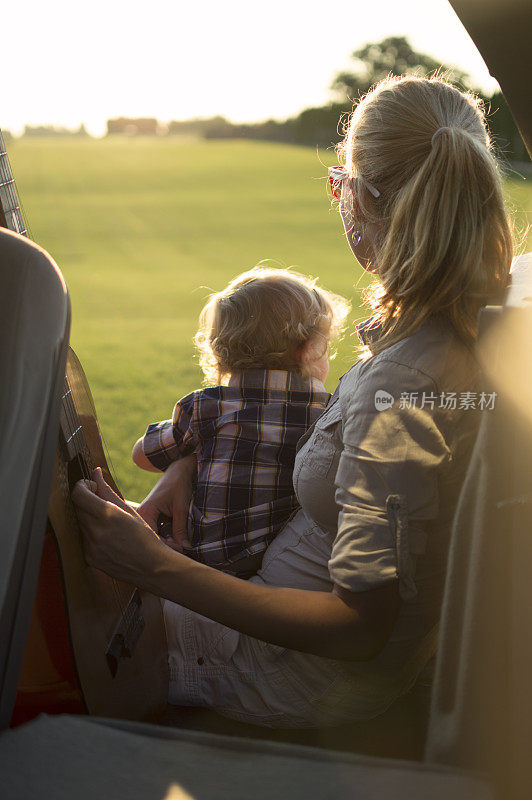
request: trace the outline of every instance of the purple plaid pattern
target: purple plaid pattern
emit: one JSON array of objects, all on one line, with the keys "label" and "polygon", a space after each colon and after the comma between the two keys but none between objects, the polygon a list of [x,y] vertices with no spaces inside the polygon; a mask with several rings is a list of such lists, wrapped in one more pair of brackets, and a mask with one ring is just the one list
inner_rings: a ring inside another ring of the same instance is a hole
[{"label": "purple plaid pattern", "polygon": [[231,378],[227,387],[215,387],[192,392],[176,404],[172,419],[149,425],[143,440],[143,451],[153,465],[162,471],[174,460],[195,452],[198,460],[198,480],[189,511],[189,536],[192,548],[186,553],[199,561],[220,568],[226,568],[250,556],[262,553],[298,505],[294,493],[292,477],[297,442],[304,432],[321,414],[330,397],[320,381],[283,370],[250,370]]}]

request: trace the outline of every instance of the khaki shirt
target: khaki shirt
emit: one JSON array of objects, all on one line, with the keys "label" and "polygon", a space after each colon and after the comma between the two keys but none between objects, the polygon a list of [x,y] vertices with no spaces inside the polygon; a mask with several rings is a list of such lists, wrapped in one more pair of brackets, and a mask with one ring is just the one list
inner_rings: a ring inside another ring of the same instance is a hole
[{"label": "khaki shirt", "polygon": [[[480,391],[480,371],[474,355],[443,322],[433,320],[420,327],[414,334],[369,359],[358,361],[342,378],[324,413],[299,442],[293,482],[307,520],[317,523],[328,539],[320,554],[329,549],[327,564],[329,582],[354,592],[368,590],[397,578],[402,602],[396,626],[385,649],[375,661],[352,666],[354,670],[403,669],[419,650],[420,661],[427,658],[427,636],[434,646],[434,632],[439,618],[452,520],[477,431],[481,409],[494,400]],[[322,588],[325,582],[324,568],[320,570]]]}]

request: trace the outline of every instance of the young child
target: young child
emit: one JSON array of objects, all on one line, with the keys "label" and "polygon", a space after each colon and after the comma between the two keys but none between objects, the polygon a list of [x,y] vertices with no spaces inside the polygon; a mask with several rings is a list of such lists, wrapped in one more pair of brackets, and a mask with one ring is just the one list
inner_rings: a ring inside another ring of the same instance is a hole
[{"label": "young child", "polygon": [[246,578],[258,570],[265,549],[298,506],[293,490],[292,477],[297,442],[308,427],[319,417],[330,398],[323,385],[329,371],[328,348],[330,339],[340,334],[350,306],[345,299],[318,287],[314,281],[290,270],[256,268],[237,276],[224,290],[212,296],[202,311],[195,340],[206,382],[214,386],[192,392],[175,404],[172,419],[150,425],[133,450],[133,460],[140,468],[164,471],[171,462],[194,452],[198,462],[197,482],[189,510],[188,544],[183,552],[196,560]]}]

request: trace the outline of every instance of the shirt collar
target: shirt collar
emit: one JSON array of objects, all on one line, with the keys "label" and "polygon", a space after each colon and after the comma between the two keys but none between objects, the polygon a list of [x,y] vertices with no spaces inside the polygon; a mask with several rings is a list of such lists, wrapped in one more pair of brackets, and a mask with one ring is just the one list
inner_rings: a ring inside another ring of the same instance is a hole
[{"label": "shirt collar", "polygon": [[296,391],[315,392],[327,392],[322,382],[314,377],[306,377],[295,372],[286,370],[250,369],[231,376],[228,383],[228,387],[252,388],[258,388],[266,390]]}]

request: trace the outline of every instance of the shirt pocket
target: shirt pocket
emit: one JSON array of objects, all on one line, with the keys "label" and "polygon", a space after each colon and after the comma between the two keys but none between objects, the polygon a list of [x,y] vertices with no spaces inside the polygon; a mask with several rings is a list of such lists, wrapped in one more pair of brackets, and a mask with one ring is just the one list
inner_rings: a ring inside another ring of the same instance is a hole
[{"label": "shirt pocket", "polygon": [[406,500],[402,495],[392,494],[386,498],[386,510],[395,545],[397,564],[397,576],[399,580],[399,590],[401,598],[406,601],[413,600],[417,595],[417,587],[415,581],[416,562],[417,556],[425,554],[426,549],[427,535],[425,531],[419,527],[410,525]]},{"label": "shirt pocket", "polygon": [[320,477],[324,478],[329,476],[334,460],[339,458],[342,449],[340,428],[341,424],[341,406],[337,400],[332,406],[328,408],[315,424],[313,433],[309,441],[304,460],[304,466]]}]

